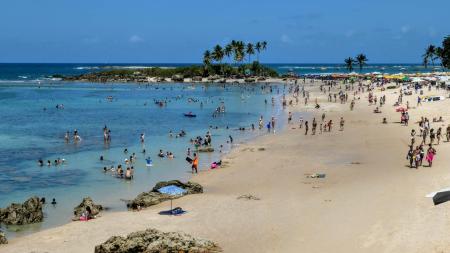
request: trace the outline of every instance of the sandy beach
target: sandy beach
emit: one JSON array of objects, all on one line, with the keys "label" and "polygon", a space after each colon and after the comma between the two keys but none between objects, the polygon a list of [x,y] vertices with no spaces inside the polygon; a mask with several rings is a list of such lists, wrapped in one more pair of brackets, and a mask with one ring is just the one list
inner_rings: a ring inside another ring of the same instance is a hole
[{"label": "sandy beach", "polygon": [[[204,194],[190,195],[174,201],[174,206],[179,206],[189,212],[181,216],[161,216],[157,212],[169,209],[170,201],[138,212],[124,212],[104,213],[102,217],[88,222],[75,222],[22,237],[11,239],[8,245],[0,246],[0,251],[5,253],[14,252],[93,252],[94,247],[114,235],[123,235],[148,228],[155,228],[164,231],[180,231],[217,242],[227,252],[447,252],[449,247],[450,221],[449,202],[434,207],[431,199],[424,196],[429,193],[450,186],[449,162],[445,158],[450,149],[450,144],[446,142],[436,145],[437,155],[432,168],[421,167],[417,170],[409,168],[406,158],[411,129],[418,129],[417,121],[423,116],[430,118],[442,116],[444,123],[431,123],[434,128],[441,126],[444,130],[450,122],[450,100],[426,103],[409,111],[411,119],[409,126],[399,125],[400,115],[393,106],[397,98],[399,89],[374,92],[378,96],[385,94],[387,99],[381,114],[373,114],[374,106],[369,106],[366,93],[360,94],[354,110],[350,111],[349,104],[328,103],[325,95],[318,95],[318,86],[307,86],[311,91],[311,101],[318,97],[321,108],[315,109],[302,103],[286,108],[286,113],[307,111],[318,120],[323,113],[334,122],[333,131],[304,136],[304,128],[299,129],[298,117],[282,132],[264,136],[236,148],[224,159],[225,165],[216,170],[203,170],[191,180],[204,186]],[[417,95],[404,96],[403,102],[415,107]],[[339,131],[339,117],[345,118],[345,131]],[[308,178],[307,174],[324,173],[326,178]],[[432,90],[428,94],[448,96],[445,90],[436,91]],[[249,193],[260,200],[237,198]],[[383,116],[387,118],[388,124],[381,124]]]}]

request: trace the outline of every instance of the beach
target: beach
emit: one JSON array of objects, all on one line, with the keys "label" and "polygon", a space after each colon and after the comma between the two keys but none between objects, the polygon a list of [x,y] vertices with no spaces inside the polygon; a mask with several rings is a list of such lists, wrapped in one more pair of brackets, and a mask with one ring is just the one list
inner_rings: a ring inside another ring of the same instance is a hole
[{"label": "beach", "polygon": [[[328,103],[325,95],[319,94],[317,84],[305,87],[311,92],[311,101],[317,96],[321,109],[314,109],[311,102],[306,108],[302,102],[284,110],[294,112],[294,122],[274,134],[263,136],[235,148],[223,159],[224,165],[216,170],[203,169],[190,179],[204,186],[204,194],[190,195],[173,201],[174,205],[181,207],[188,212],[181,216],[162,216],[157,212],[170,209],[170,201],[137,212],[127,211],[104,213],[100,218],[86,222],[74,222],[21,237],[10,239],[9,244],[0,247],[0,252],[93,252],[94,247],[114,235],[123,235],[148,228],[155,228],[164,231],[180,231],[217,242],[227,252],[444,252],[448,249],[449,221],[448,203],[435,206],[427,194],[449,186],[448,162],[444,155],[450,151],[450,144],[445,142],[436,145],[437,155],[432,168],[409,169],[406,157],[411,129],[419,127],[415,123],[423,116],[430,118],[442,116],[445,122],[431,123],[434,128],[441,126],[444,130],[450,121],[449,100],[426,103],[416,109],[408,110],[411,118],[409,126],[399,125],[400,115],[392,105],[396,101],[399,89],[374,92],[378,96],[385,93],[387,103],[381,108],[382,114],[372,113],[376,106],[368,106],[367,92],[360,94],[353,111],[349,110],[349,103]],[[304,136],[304,128],[299,129],[297,113],[305,112],[318,120],[323,113],[334,122],[333,131]],[[403,97],[414,107],[417,95]],[[436,91],[432,89],[428,94],[448,96],[445,90]],[[345,118],[344,131],[339,131],[339,117]],[[312,178],[307,176],[314,173],[325,174],[325,178]],[[248,194],[257,199],[238,198]],[[388,124],[381,124],[383,117],[387,118]]]}]

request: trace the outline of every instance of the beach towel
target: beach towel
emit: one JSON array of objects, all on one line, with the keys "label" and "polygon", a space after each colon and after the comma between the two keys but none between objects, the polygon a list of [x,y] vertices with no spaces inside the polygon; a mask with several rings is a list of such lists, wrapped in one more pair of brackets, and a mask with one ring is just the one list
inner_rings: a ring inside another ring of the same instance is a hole
[{"label": "beach towel", "polygon": [[174,215],[178,216],[186,213],[188,212],[184,210],[180,207],[176,207],[171,210],[160,211],[159,214],[162,215]]}]

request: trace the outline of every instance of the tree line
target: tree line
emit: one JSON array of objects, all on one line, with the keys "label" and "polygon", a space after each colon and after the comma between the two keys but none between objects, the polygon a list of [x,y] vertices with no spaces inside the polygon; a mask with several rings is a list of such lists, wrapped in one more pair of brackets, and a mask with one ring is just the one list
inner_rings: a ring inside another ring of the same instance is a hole
[{"label": "tree line", "polygon": [[434,67],[436,61],[440,62],[440,65],[445,68],[449,69],[450,67],[450,36],[446,36],[443,41],[441,46],[430,45],[425,49],[425,53],[422,55],[423,63],[424,68],[428,68],[430,61]]}]

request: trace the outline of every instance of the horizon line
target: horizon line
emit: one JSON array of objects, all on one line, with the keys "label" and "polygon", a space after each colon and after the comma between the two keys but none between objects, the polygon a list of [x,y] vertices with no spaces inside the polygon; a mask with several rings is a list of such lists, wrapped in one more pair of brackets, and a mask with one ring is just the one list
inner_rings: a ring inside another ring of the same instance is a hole
[{"label": "horizon line", "polygon": [[[144,62],[146,63],[140,62],[84,62],[0,62],[0,64],[100,64],[104,65],[115,64],[128,64],[145,65],[168,64],[173,64],[194,65],[204,65],[200,62]],[[345,63],[327,62],[312,63],[300,62],[271,62],[263,63],[259,63],[263,65],[266,64],[340,64],[345,65]],[[387,63],[385,62],[376,62],[372,63],[366,63],[365,66],[369,65],[392,64],[399,64],[420,65],[424,65],[421,63],[395,62]],[[247,63],[239,63],[239,65],[244,64],[249,64]],[[434,66],[440,66],[438,63]],[[234,63],[227,63],[230,64],[236,64]],[[226,62],[221,64],[227,64]]]}]

